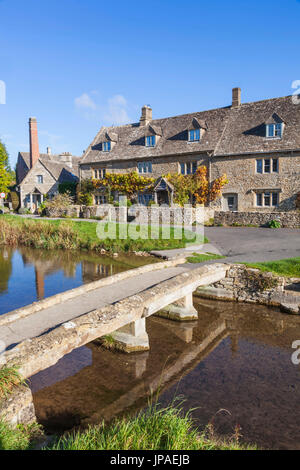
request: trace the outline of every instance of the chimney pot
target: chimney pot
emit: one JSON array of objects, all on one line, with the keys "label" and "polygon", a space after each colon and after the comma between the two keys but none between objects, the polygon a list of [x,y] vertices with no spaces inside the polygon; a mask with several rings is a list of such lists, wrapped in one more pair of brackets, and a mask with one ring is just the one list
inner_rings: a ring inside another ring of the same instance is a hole
[{"label": "chimney pot", "polygon": [[149,106],[148,105],[144,105],[142,108],[142,112],[140,120],[140,126],[146,126],[151,120],[152,122],[152,108]]},{"label": "chimney pot", "polygon": [[30,168],[32,168],[38,160],[39,158],[39,147],[38,136],[37,125],[37,121],[35,117],[31,117],[30,119],[29,117],[29,127],[30,147]]},{"label": "chimney pot", "polygon": [[232,107],[239,107],[241,104],[241,88],[237,87],[232,89]]},{"label": "chimney pot", "polygon": [[51,147],[47,147],[47,155],[51,155],[52,154]]}]

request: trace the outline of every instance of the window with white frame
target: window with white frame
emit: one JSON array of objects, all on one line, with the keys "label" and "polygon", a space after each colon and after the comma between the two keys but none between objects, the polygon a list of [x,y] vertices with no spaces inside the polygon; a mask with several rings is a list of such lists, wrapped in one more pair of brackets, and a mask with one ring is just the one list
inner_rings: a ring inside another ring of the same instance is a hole
[{"label": "window with white frame", "polygon": [[139,162],[138,165],[138,171],[140,174],[147,173],[152,173],[152,163],[150,162]]},{"label": "window with white frame", "polygon": [[276,123],[272,124],[267,124],[266,127],[266,137],[269,138],[281,138],[282,136],[283,128],[283,124],[281,123]]},{"label": "window with white frame", "polygon": [[182,175],[186,175],[195,174],[198,166],[196,161],[192,162],[185,162],[180,164],[180,172]]},{"label": "window with white frame", "polygon": [[96,205],[106,204],[107,200],[106,196],[104,195],[96,195],[95,194],[94,199]]},{"label": "window with white frame", "polygon": [[37,175],[36,177],[37,183],[42,184],[43,184],[43,175]]},{"label": "window with white frame", "polygon": [[143,193],[145,194],[139,194],[138,196],[138,200],[139,204],[148,206],[149,202],[154,200],[154,198],[153,194],[147,193]]},{"label": "window with white frame", "polygon": [[192,130],[189,130],[189,141],[192,142],[200,141],[200,129],[196,129]]},{"label": "window with white frame", "polygon": [[279,192],[277,191],[266,191],[264,192],[260,192],[256,193],[256,206],[259,207],[277,207],[279,204]]},{"label": "window with white frame", "polygon": [[152,136],[146,136],[146,147],[154,147],[156,143],[156,136],[154,135],[150,135]]},{"label": "window with white frame", "polygon": [[105,141],[107,142],[103,142],[102,145],[102,150],[106,152],[109,152],[111,149],[111,142],[109,141]]},{"label": "window with white frame", "polygon": [[95,179],[101,179],[105,178],[106,174],[106,169],[104,168],[99,168],[97,169],[93,169],[93,175]]},{"label": "window with white frame", "polygon": [[278,173],[279,171],[279,163],[278,158],[262,158],[260,159],[256,159],[256,173],[261,174],[266,173],[264,174],[274,173]]}]

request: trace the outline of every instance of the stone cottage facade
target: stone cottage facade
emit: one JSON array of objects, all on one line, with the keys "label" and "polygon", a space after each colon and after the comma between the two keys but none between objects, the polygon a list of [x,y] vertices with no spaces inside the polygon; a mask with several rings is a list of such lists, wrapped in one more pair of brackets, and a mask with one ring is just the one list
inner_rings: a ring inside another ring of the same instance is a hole
[{"label": "stone cottage facade", "polygon": [[29,123],[30,152],[19,152],[18,157],[16,171],[17,189],[20,199],[20,206],[29,209],[34,213],[43,201],[45,195],[53,196],[58,193],[58,187],[60,183],[67,182],[75,182],[79,181],[79,158],[73,156],[69,153],[64,153],[60,155],[52,155],[49,147],[46,154],[40,154],[38,140],[37,123],[35,118],[30,118]]},{"label": "stone cottage facade", "polygon": [[[241,90],[235,87],[232,91],[232,104],[227,107],[160,119],[152,120],[152,109],[148,106],[143,106],[140,122],[116,127],[102,127],[82,158],[80,164],[80,179],[95,178],[102,178],[106,172],[117,173],[136,171],[142,175],[159,178],[152,194],[139,194],[139,203],[146,204],[152,199],[158,202],[170,203],[170,188],[162,189],[160,177],[168,173],[193,174],[200,165],[207,166],[210,182],[226,172],[229,183],[223,190],[222,197],[210,205],[217,211],[257,211],[268,212],[294,210],[296,206],[296,198],[300,190],[300,104],[294,104],[292,96],[242,104],[241,99]],[[95,204],[101,204],[106,202],[104,193],[99,192],[95,197]]]}]

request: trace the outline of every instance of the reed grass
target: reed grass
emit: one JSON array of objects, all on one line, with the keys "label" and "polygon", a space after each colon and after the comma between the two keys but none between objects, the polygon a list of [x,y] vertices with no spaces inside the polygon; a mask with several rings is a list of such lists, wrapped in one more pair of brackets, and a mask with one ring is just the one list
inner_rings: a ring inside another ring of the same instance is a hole
[{"label": "reed grass", "polygon": [[214,436],[211,426],[201,433],[196,429],[190,413],[184,413],[181,407],[172,405],[161,409],[157,403],[149,406],[145,412],[140,412],[136,416],[119,419],[107,425],[103,423],[97,426],[90,426],[87,430],[73,432],[57,439],[47,450],[177,450],[239,450],[244,449],[253,450],[254,446],[244,446],[240,444],[238,435],[227,440],[223,440]]}]

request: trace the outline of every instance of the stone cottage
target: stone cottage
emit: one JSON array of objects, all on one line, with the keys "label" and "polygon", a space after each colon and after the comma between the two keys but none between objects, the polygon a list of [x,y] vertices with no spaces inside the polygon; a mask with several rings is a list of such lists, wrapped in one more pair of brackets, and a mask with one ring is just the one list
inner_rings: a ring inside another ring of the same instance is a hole
[{"label": "stone cottage", "polygon": [[[152,193],[139,194],[139,202],[146,205],[152,199],[158,202],[171,203],[172,195],[172,188],[165,188],[166,181],[160,180],[160,176],[169,173],[179,173],[186,175],[196,172],[198,166],[203,165],[207,167],[210,181],[226,173],[230,183],[224,188],[222,197],[210,205],[217,211],[287,211],[295,209],[297,194],[300,190],[300,104],[294,104],[293,97],[289,96],[250,103],[241,103],[241,88],[233,88],[232,93],[232,102],[230,106],[160,119],[152,119],[152,109],[148,106],[143,106],[140,122],[116,127],[102,127],[92,143],[85,152],[80,163],[80,179],[94,178],[98,179],[104,177],[106,172],[117,173],[136,171],[141,175],[159,178]],[[104,192],[95,195],[95,204],[106,203],[106,197]]]},{"label": "stone cottage", "polygon": [[52,155],[49,146],[46,154],[40,154],[39,149],[37,125],[36,118],[30,118],[29,123],[30,153],[23,152],[19,152],[17,161],[16,172],[17,189],[20,199],[20,206],[29,209],[34,213],[43,201],[43,199],[46,194],[51,197],[58,193],[58,187],[60,183],[67,182],[75,182],[79,181],[78,172],[79,174],[79,158],[71,155],[70,153],[65,153],[58,155]]}]

